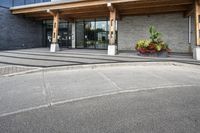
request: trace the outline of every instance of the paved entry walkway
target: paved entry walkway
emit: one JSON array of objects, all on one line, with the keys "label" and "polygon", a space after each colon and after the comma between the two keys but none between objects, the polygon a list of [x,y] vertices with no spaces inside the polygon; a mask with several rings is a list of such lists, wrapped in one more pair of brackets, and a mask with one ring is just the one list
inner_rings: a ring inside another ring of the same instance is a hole
[{"label": "paved entry walkway", "polygon": [[75,49],[63,49],[63,50],[56,53],[50,53],[48,48],[37,48],[35,49],[18,50],[6,51],[1,51],[0,54],[0,67],[3,67],[13,65],[31,67],[49,67],[70,66],[79,65],[98,64],[117,63],[138,62],[165,62],[172,61],[188,63],[196,64],[200,64],[200,62],[193,60],[191,56],[183,55],[171,55],[171,57],[167,58],[146,58],[137,56],[134,52],[130,53],[120,53],[119,55],[115,56],[109,56],[107,55],[107,51],[103,50],[97,50]]}]

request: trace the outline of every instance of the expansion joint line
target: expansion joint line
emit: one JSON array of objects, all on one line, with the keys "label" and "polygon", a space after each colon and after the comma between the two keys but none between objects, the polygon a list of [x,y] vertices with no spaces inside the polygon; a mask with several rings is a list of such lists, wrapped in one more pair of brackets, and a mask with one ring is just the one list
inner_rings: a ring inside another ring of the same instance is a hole
[{"label": "expansion joint line", "polygon": [[50,89],[47,85],[46,81],[45,80],[45,71],[43,68],[42,73],[42,77],[43,91],[44,96],[45,94],[45,99],[49,107],[52,106],[52,94]]},{"label": "expansion joint line", "polygon": [[120,87],[112,80],[103,73],[96,70],[95,70],[102,78],[108,81],[111,85],[119,90],[124,90]]}]

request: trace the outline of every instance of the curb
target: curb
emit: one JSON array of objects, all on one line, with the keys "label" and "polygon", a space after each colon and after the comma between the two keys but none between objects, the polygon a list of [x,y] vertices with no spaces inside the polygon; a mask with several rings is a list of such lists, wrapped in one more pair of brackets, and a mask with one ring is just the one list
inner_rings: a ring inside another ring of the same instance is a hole
[{"label": "curb", "polygon": [[166,66],[178,66],[189,67],[198,68],[199,70],[199,66],[192,64],[181,63],[179,62],[172,61],[168,62],[137,62],[121,63],[113,63],[101,64],[97,64],[81,65],[66,66],[58,67],[42,68],[37,68],[33,70],[31,70],[15,73],[4,75],[1,76],[5,77],[9,77],[19,75],[29,74],[34,73],[45,71],[46,72],[54,71],[71,70],[77,70],[96,69],[105,68],[114,67],[118,67],[135,66]]},{"label": "curb", "polygon": [[180,66],[189,67],[198,68],[199,70],[200,66],[199,65],[191,64],[182,63],[180,62],[171,61],[167,62],[131,62],[125,63],[127,62],[121,63],[114,63],[98,64],[82,65],[66,66],[59,67],[43,68],[43,70],[47,72],[49,71],[53,71],[68,70],[75,70],[92,69],[108,68],[110,67],[118,67],[135,66],[168,66],[166,65],[171,66],[169,65],[174,66]]},{"label": "curb", "polygon": [[162,65],[174,65],[174,63],[172,62],[132,62],[126,63],[127,62],[123,63],[112,63],[100,64],[96,64],[82,65],[66,66],[58,67],[44,68],[44,70],[48,72],[48,71],[52,71],[67,70],[76,70],[91,69],[107,68],[110,67],[116,67],[131,66],[147,66]]}]

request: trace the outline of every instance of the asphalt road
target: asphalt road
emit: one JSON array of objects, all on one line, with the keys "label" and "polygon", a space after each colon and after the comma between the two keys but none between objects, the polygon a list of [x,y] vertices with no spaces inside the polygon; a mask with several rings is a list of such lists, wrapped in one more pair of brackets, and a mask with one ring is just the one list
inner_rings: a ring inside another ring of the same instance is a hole
[{"label": "asphalt road", "polygon": [[0,132],[5,133],[81,133],[198,133],[200,129],[200,71],[199,67],[176,65],[158,65],[137,66],[111,67],[92,69],[41,72],[30,74],[11,76],[13,77],[1,77],[0,82]]}]

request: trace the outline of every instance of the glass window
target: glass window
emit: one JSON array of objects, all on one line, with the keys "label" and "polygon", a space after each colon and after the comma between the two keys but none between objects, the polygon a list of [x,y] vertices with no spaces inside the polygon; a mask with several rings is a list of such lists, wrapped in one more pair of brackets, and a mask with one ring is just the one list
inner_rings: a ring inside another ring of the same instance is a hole
[{"label": "glass window", "polygon": [[95,48],[95,42],[96,44],[95,35],[96,26],[95,21],[93,22],[85,22],[85,44],[87,48]]},{"label": "glass window", "polygon": [[14,0],[14,4],[13,2],[14,6],[18,6],[26,4],[25,3],[25,1],[23,0]]},{"label": "glass window", "polygon": [[82,20],[81,22],[77,22],[76,25],[76,48],[84,48],[85,47],[84,40],[84,23]]},{"label": "glass window", "polygon": [[35,3],[35,0],[26,0],[25,3],[26,4],[31,4]]},{"label": "glass window", "polygon": [[7,7],[11,7],[12,5],[12,0],[0,0],[0,6]]},{"label": "glass window", "polygon": [[96,41],[96,48],[101,49],[106,49],[108,44],[108,25],[107,21],[97,21],[96,24],[96,38],[97,36]]},{"label": "glass window", "polygon": [[[60,47],[64,47],[71,48],[72,42],[72,24],[66,21],[61,21],[59,24],[58,42]],[[46,46],[49,47],[51,43],[52,40],[53,22],[52,20],[45,20],[47,21],[43,21],[44,29],[45,34],[44,32],[44,34],[46,43]]]},{"label": "glass window", "polygon": [[78,20],[76,23],[76,47],[79,48],[88,48],[103,49],[107,49],[108,43],[109,43],[108,36],[109,33],[108,22],[106,19],[98,19],[98,21],[96,20],[88,20],[84,21]]},{"label": "glass window", "polygon": [[11,4],[12,2],[12,6],[16,6],[25,5],[37,3],[48,2],[52,1],[50,0],[9,0],[10,2]]}]

